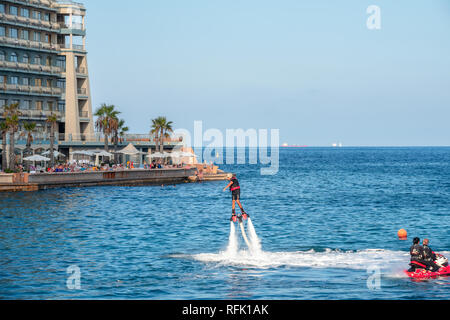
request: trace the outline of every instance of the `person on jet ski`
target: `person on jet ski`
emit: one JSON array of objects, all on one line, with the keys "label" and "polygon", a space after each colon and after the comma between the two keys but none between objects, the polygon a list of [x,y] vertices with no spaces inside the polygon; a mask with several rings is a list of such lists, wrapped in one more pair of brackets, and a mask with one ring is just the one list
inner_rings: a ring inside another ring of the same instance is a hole
[{"label": "person on jet ski", "polygon": [[423,251],[424,255],[423,259],[431,264],[434,269],[439,269],[439,266],[434,262],[437,258],[437,256],[436,255],[428,245],[429,245],[429,241],[428,239],[424,239],[423,242]]},{"label": "person on jet ski", "polygon": [[420,239],[417,237],[416,236],[413,240],[413,244],[410,248],[411,261],[416,261],[421,262],[419,261],[423,260],[424,254],[424,250],[422,246],[420,244]]},{"label": "person on jet ski", "polygon": [[423,265],[424,265],[433,272],[437,271],[439,268],[433,261],[429,261],[425,260],[425,254],[424,249],[420,244],[420,239],[416,236],[413,240],[413,244],[410,248],[411,261],[415,261]]}]

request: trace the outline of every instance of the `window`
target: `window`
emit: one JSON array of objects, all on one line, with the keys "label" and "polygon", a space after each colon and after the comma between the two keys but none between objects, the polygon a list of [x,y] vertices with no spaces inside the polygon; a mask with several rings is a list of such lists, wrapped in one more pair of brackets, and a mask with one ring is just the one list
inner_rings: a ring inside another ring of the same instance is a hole
[{"label": "window", "polygon": [[44,21],[50,21],[50,14],[48,13],[44,13],[43,18],[44,16]]},{"label": "window", "polygon": [[16,76],[11,76],[10,79],[10,84],[17,85],[19,80],[20,79]]},{"label": "window", "polygon": [[22,81],[22,85],[27,86],[30,84],[30,79],[28,78],[23,78]]},{"label": "window", "polygon": [[33,19],[41,20],[41,13],[38,11],[33,11],[32,15]]},{"label": "window", "polygon": [[41,65],[41,57],[39,56],[35,56],[34,59],[34,64],[39,65]]},{"label": "window", "polygon": [[12,54],[11,52],[10,58],[10,62],[18,62],[18,58],[16,53],[14,51]]},{"label": "window", "polygon": [[52,86],[52,80],[51,79],[47,79],[46,82],[46,87],[51,88]]},{"label": "window", "polygon": [[13,15],[17,16],[18,14],[18,8],[14,6],[10,6],[9,8],[9,12],[12,16]]},{"label": "window", "polygon": [[10,38],[18,38],[18,29],[12,28],[10,28],[9,31]]},{"label": "window", "polygon": [[7,105],[7,100],[5,99],[0,99],[0,108],[5,107],[3,106]]},{"label": "window", "polygon": [[5,36],[6,34],[6,28],[2,26],[0,26],[0,36]]},{"label": "window", "polygon": [[46,60],[46,66],[51,66],[52,65],[52,61],[51,57],[47,57]]},{"label": "window", "polygon": [[21,8],[20,10],[21,14],[22,17],[29,18],[30,16],[29,9],[25,8]]},{"label": "window", "polygon": [[6,59],[5,52],[1,51],[0,52],[0,61],[4,61]]},{"label": "window", "polygon": [[53,102],[52,101],[48,101],[47,103],[47,107],[48,109],[46,110],[53,111]]},{"label": "window", "polygon": [[25,40],[29,40],[29,31],[27,30],[22,30],[21,35],[21,39]]},{"label": "window", "polygon": [[49,34],[45,34],[44,37],[45,41],[44,39],[44,42],[49,43],[51,43]]},{"label": "window", "polygon": [[63,57],[58,57],[56,61],[56,66],[61,68],[64,69],[65,69],[65,58]]},{"label": "window", "polygon": [[5,5],[4,4],[0,4],[0,13],[5,13]]},{"label": "window", "polygon": [[65,110],[65,103],[63,102],[58,102],[58,108],[59,112],[63,113]]},{"label": "window", "polygon": [[35,86],[40,86],[38,87],[42,86],[42,79],[38,78],[36,79],[35,80]]},{"label": "window", "polygon": [[29,62],[29,56],[26,54],[24,54],[22,58],[22,62],[26,64],[30,63]]},{"label": "window", "polygon": [[0,84],[4,84],[5,80],[5,77],[0,75]]},{"label": "window", "polygon": [[56,87],[59,88],[64,89],[65,87],[65,81],[63,80],[57,80]]},{"label": "window", "polygon": [[29,110],[31,107],[31,100],[24,100],[21,105],[21,109],[25,110]]},{"label": "window", "polygon": [[33,40],[37,42],[40,42],[41,40],[41,33],[39,32],[34,32],[34,36]]},{"label": "window", "polygon": [[41,101],[36,101],[36,109],[38,110],[42,110],[42,108],[43,102]]}]

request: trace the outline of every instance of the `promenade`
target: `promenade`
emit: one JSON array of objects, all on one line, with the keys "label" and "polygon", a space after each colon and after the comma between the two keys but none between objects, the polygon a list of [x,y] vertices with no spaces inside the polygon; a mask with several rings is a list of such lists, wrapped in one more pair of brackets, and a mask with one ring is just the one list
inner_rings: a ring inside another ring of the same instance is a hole
[{"label": "promenade", "polygon": [[119,185],[127,186],[150,185],[173,184],[195,182],[202,180],[208,181],[215,180],[226,180],[229,174],[225,173],[207,174],[198,179],[198,171],[194,166],[189,168],[178,168],[156,169],[151,170],[145,169],[132,169],[101,171],[69,172],[37,173],[30,174],[24,173],[0,174],[0,192],[34,191],[52,188],[80,187]]}]

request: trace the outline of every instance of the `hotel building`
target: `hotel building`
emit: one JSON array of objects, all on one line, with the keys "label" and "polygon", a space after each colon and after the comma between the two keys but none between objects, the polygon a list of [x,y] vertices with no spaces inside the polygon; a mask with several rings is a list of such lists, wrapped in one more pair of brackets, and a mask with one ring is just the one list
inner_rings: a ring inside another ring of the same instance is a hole
[{"label": "hotel building", "polygon": [[69,151],[72,142],[88,141],[94,137],[94,127],[90,91],[86,47],[85,8],[82,4],[70,1],[38,0],[0,0],[0,121],[4,121],[3,106],[19,102],[20,118],[19,131],[16,135],[16,154],[20,155],[25,147],[26,135],[23,134],[23,122],[35,122],[37,126],[34,136],[33,151],[37,153],[43,149],[48,149],[49,141],[49,130],[45,119],[52,114],[57,116],[58,122],[55,146]]}]

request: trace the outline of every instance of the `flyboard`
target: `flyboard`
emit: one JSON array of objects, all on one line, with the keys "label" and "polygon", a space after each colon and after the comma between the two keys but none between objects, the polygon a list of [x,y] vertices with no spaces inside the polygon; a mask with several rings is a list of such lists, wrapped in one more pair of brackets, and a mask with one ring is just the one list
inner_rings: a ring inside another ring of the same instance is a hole
[{"label": "flyboard", "polygon": [[248,215],[246,214],[243,215],[239,216],[233,216],[232,221],[234,222],[239,221],[239,224],[241,232],[245,242],[250,250],[251,250],[251,246],[246,234],[243,222],[243,219],[247,221]]}]

